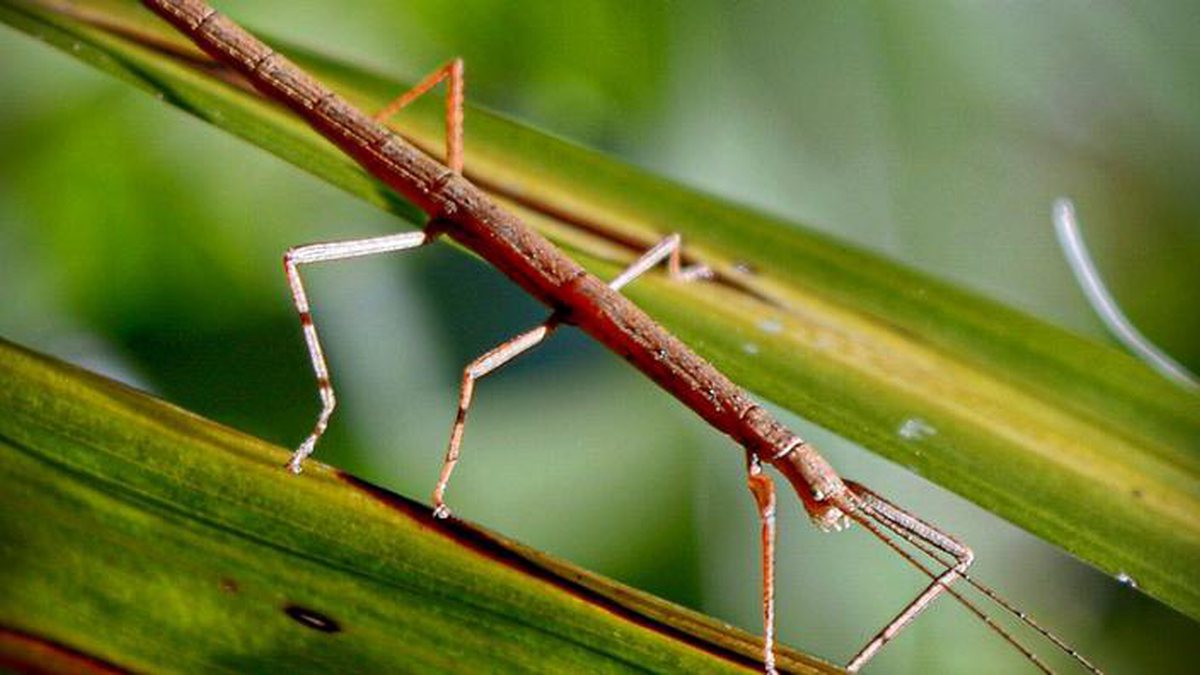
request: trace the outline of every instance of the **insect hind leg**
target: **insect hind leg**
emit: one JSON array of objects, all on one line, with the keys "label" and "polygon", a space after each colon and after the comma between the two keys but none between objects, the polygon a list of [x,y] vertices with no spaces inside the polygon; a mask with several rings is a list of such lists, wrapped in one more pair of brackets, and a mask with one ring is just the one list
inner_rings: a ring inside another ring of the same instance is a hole
[{"label": "insect hind leg", "polygon": [[375,121],[384,123],[402,109],[443,81],[447,79],[446,114],[446,165],[457,173],[462,174],[464,163],[464,92],[465,84],[464,63],[461,58],[456,58],[446,63],[415,86],[389,103],[374,116]]},{"label": "insect hind leg", "polygon": [[377,254],[407,250],[424,246],[437,238],[437,231],[431,227],[423,231],[399,233],[370,238],[308,244],[290,248],[283,256],[284,266],[294,305],[298,313],[313,370],[316,377],[322,406],[313,429],[295,451],[287,465],[290,472],[301,473],[303,461],[312,454],[318,441],[325,431],[337,403],[325,356],[313,318],[306,290],[300,274],[300,265],[360,257]]}]

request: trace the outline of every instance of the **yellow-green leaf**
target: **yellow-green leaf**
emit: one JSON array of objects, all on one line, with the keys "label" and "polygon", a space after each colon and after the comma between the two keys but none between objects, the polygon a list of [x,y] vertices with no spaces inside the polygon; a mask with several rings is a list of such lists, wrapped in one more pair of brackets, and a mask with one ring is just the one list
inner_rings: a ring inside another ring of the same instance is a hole
[{"label": "yellow-green leaf", "polygon": [[[0,611],[0,662],[40,672],[65,671],[71,663],[136,672],[272,672],[292,668],[330,672],[753,672],[759,668],[757,638],[571,566],[464,522],[435,520],[428,508],[314,462],[300,478],[281,469],[288,451],[213,423],[118,384],[0,341],[0,490],[6,497],[0,524],[4,580]],[[781,665],[797,672],[841,672],[820,661],[783,648]]]},{"label": "yellow-green leaf", "polygon": [[[683,232],[690,256],[718,270],[726,283],[679,286],[653,279],[629,289],[635,300],[743,385],[957,492],[1110,573],[1136,577],[1141,589],[1195,618],[1200,617],[1200,584],[1194,583],[1200,548],[1200,398],[1165,381],[1133,358],[987,300],[799,227],[686,189],[484,111],[471,108],[467,174],[599,272],[608,273],[665,232]],[[71,4],[10,1],[0,6],[1,18],[256,144],[384,209],[418,223],[420,216],[289,115],[228,78],[178,36],[134,4],[96,1]],[[281,49],[357,104],[374,109],[405,87],[396,82],[281,45]],[[398,122],[404,132],[426,147],[436,148],[441,106],[429,100]]]}]

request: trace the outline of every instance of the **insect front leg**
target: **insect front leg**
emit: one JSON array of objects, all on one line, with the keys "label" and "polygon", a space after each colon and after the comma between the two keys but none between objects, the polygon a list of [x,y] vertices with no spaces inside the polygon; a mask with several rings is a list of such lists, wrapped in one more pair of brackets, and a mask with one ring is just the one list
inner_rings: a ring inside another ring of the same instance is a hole
[{"label": "insect front leg", "polygon": [[747,449],[746,454],[748,481],[748,486],[755,499],[761,530],[762,575],[763,649],[764,671],[769,675],[776,674],[774,654],[775,604],[774,582],[775,574],[776,516],[776,494],[773,480],[764,471],[762,463],[756,454]]}]

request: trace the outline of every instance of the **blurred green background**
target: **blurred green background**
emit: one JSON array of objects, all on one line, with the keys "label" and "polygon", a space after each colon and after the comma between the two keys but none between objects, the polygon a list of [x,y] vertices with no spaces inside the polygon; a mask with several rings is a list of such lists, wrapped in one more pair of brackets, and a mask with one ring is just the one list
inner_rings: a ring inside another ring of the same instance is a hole
[{"label": "blurred green background", "polygon": [[[1119,300],[1143,332],[1194,370],[1200,367],[1200,45],[1200,4],[1183,1],[1130,7],[1089,2],[845,3],[417,2],[273,0],[221,6],[249,26],[413,81],[455,54],[467,59],[468,98],[705,190],[774,211],[1102,340],[1108,339],[1078,291],[1053,239],[1049,204],[1060,195],[1073,197],[1094,257]],[[291,167],[6,28],[0,41],[0,335],[128,381],[206,416],[290,447],[304,436],[317,410],[316,393],[278,259],[285,247],[304,241],[368,235],[406,228]],[[570,331],[480,387],[450,499],[458,514],[585,566],[758,632],[757,532],[737,450],[616,359]],[[409,495],[425,499],[437,475],[463,363],[545,315],[498,274],[446,246],[418,253],[312,268],[307,275],[342,405],[317,457]],[[964,502],[802,421],[789,417],[841,470],[962,536],[980,553],[979,574],[1112,672],[1187,672],[1200,658],[1200,627]],[[780,638],[842,662],[919,588],[920,578],[860,533],[832,536],[812,532],[796,504],[782,511]],[[871,672],[1023,672],[1031,669],[962,610],[943,602],[882,653]]]}]

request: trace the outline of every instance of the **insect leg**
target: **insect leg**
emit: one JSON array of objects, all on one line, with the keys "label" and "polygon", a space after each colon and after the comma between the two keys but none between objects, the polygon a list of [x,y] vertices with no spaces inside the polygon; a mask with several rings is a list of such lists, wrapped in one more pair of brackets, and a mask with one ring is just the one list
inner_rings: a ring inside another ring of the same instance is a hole
[{"label": "insect leg", "polygon": [[[872,533],[925,574],[994,632],[1019,652],[1036,668],[1046,673],[1052,672],[1045,662],[979,607],[949,585],[952,581],[959,578],[974,587],[1005,611],[1052,643],[1054,647],[1070,657],[1090,673],[1102,675],[1102,671],[1085,657],[1024,612],[1002,597],[995,591],[972,577],[966,571],[972,557],[970,549],[953,538],[861,485],[852,481],[845,481],[846,486],[856,498],[860,508],[873,521],[892,531],[937,562],[945,571],[940,576],[885,536],[882,531],[861,519],[861,514],[852,515],[856,521],[868,526]],[[886,637],[876,648],[892,638],[903,626],[890,630],[906,613],[902,614],[878,634],[872,644]],[[915,612],[908,619],[915,618]]]},{"label": "insect leg", "polygon": [[462,58],[455,58],[442,66],[411,89],[395,99],[378,112],[373,118],[379,122],[385,122],[400,110],[444,80],[448,80],[448,88],[446,102],[446,164],[454,171],[461,174],[463,169],[463,131],[464,115],[463,111],[464,95],[464,64]]},{"label": "insect leg", "polygon": [[313,452],[316,443],[325,430],[336,404],[336,400],[323,350],[313,321],[308,299],[299,271],[299,265],[345,259],[420,247],[436,239],[436,233],[430,231],[407,232],[363,239],[308,244],[290,248],[283,256],[284,267],[294,304],[298,312],[313,369],[317,380],[322,407],[313,430],[294,453],[286,467],[294,473],[300,473],[303,461]]},{"label": "insect leg", "polygon": [[[451,513],[444,500],[445,492],[451,475],[459,459],[466,418],[473,396],[476,381],[503,366],[519,355],[543,342],[560,325],[558,316],[552,315],[545,322],[492,349],[468,365],[464,370],[461,383],[459,406],[452,428],[439,479],[433,493],[434,515],[440,518],[450,517]],[[667,257],[671,276],[685,279],[706,276],[707,268],[695,272],[692,268],[680,268],[679,257],[680,235],[674,234],[667,237],[645,253],[612,281],[608,285],[617,291]]]},{"label": "insect leg", "polygon": [[878,496],[860,484],[845,481],[852,498],[842,498],[838,506],[844,513],[899,553],[912,564],[923,570],[924,566],[902,549],[879,526],[895,533],[905,540],[924,545],[953,559],[940,574],[931,574],[932,582],[855,655],[846,668],[849,672],[857,672],[886,644],[892,640],[942,593],[947,591],[958,597],[950,588],[950,584],[964,575],[974,560],[974,554],[971,549],[948,534]]},{"label": "insect leg", "polygon": [[763,654],[765,674],[772,675],[776,673],[774,657],[775,601],[774,595],[776,524],[776,494],[773,480],[764,472],[762,464],[757,455],[747,450],[746,455],[748,479],[748,486],[755,500],[761,527],[762,563],[762,602],[764,635]]},{"label": "insect leg", "polygon": [[619,275],[609,282],[609,287],[617,291],[640,276],[666,258],[668,266],[668,272],[671,278],[683,281],[710,278],[712,274],[711,270],[702,265],[683,267],[680,258],[681,238],[680,234],[671,234],[649,249]]},{"label": "insect leg", "polygon": [[560,325],[557,315],[551,315],[546,321],[490,350],[469,364],[463,371],[458,410],[453,424],[447,449],[438,481],[433,494],[434,516],[440,518],[447,518],[452,514],[443,499],[451,475],[458,461],[467,412],[473,397],[475,381],[497,370],[518,356],[543,342]]}]

